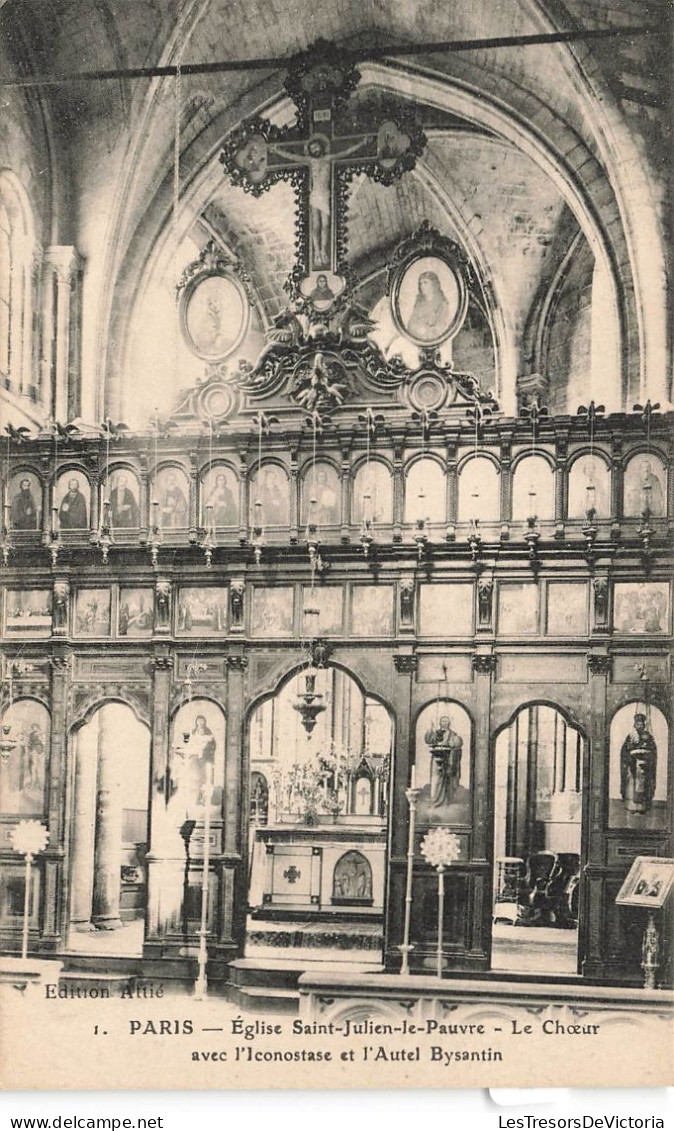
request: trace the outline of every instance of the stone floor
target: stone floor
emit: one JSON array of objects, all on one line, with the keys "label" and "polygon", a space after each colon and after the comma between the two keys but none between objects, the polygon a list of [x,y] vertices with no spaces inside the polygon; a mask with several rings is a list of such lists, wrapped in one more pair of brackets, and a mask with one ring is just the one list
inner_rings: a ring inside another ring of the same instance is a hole
[{"label": "stone floor", "polygon": [[575,975],[577,971],[578,938],[577,931],[545,927],[519,927],[504,923],[498,923],[493,925],[492,971],[516,973],[542,973],[564,975]]},{"label": "stone floor", "polygon": [[120,928],[114,931],[99,931],[95,930],[86,932],[70,931],[67,952],[105,957],[138,957],[142,955],[142,951],[144,931],[144,919],[137,919],[126,923]]}]

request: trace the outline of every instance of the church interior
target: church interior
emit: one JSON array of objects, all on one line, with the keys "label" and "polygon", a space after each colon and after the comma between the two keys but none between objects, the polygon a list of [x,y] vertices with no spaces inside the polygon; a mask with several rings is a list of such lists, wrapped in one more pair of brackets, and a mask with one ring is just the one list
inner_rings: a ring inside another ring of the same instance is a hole
[{"label": "church interior", "polygon": [[[522,992],[528,984],[642,994],[647,915],[660,932],[654,987],[671,987],[671,927],[656,859],[672,856],[671,538],[674,515],[672,404],[670,5],[664,0],[478,0],[461,6],[422,0],[307,5],[301,0],[8,0],[0,3],[0,646],[0,949],[20,954],[26,908],[30,954],[62,962],[61,979],[151,977],[191,986],[201,954],[210,988],[246,1008],[296,1008],[300,977],[338,979],[347,994],[401,975]],[[47,842],[27,875],[12,836],[26,820],[43,825]],[[626,903],[616,901],[637,856],[655,859],[655,876]]]}]

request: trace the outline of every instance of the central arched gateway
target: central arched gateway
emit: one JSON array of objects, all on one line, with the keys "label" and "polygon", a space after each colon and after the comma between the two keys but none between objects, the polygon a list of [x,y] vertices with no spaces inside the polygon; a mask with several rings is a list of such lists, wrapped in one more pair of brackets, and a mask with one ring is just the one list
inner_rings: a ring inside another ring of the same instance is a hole
[{"label": "central arched gateway", "polygon": [[382,701],[367,693],[350,673],[334,665],[319,669],[305,667],[286,675],[273,693],[257,701],[249,714],[247,728],[249,763],[249,866],[245,959],[350,963],[362,968],[380,967],[382,961],[387,865],[390,778],[394,733],[392,714]]}]

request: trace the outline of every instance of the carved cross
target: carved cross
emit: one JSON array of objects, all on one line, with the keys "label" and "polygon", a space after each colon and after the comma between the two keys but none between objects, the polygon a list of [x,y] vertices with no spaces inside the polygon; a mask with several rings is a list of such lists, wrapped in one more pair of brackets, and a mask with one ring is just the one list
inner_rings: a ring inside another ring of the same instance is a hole
[{"label": "carved cross", "polygon": [[[297,266],[293,275],[293,289],[319,313],[328,309],[345,288],[346,219],[345,214],[346,186],[355,175],[362,172],[386,185],[413,168],[427,141],[414,115],[400,105],[381,103],[377,112],[356,117],[349,111],[348,98],[361,78],[346,53],[321,40],[310,51],[296,59],[288,71],[286,89],[298,108],[296,125],[281,128],[259,117],[249,121],[233,133],[221,154],[221,161],[232,182],[257,197],[280,180],[289,181],[297,191],[299,208]],[[345,130],[338,129],[339,118],[348,120]]]}]

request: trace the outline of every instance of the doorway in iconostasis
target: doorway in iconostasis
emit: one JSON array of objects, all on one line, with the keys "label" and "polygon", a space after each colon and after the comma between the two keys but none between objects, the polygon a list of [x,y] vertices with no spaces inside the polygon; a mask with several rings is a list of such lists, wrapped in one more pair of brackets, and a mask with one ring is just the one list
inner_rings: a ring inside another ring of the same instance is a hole
[{"label": "doorway in iconostasis", "polygon": [[329,667],[321,669],[304,669],[287,680],[275,694],[258,703],[249,718],[248,735],[250,758],[249,809],[249,898],[245,956],[254,958],[357,963],[360,968],[379,968],[382,958],[390,776],[394,721],[382,702],[364,693],[356,681],[341,669]]},{"label": "doorway in iconostasis", "polygon": [[585,738],[556,707],[541,702],[521,707],[508,726],[498,733],[495,747],[494,854],[492,948],[492,970],[574,976],[579,966],[579,919],[582,846],[582,784],[585,753]]},{"label": "doorway in iconostasis", "polygon": [[129,706],[120,702],[105,702],[72,735],[73,765],[73,800],[71,813],[68,951],[104,955],[139,956],[142,952],[147,895],[148,806],[149,789],[150,731]]}]

